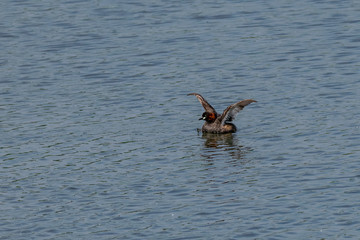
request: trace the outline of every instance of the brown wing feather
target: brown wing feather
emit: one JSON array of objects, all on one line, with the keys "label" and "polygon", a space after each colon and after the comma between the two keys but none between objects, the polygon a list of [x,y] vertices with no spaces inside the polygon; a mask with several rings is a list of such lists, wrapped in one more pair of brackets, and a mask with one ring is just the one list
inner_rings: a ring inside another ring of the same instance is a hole
[{"label": "brown wing feather", "polygon": [[223,113],[220,117],[219,120],[220,120],[222,125],[224,125],[226,121],[230,121],[234,120],[235,116],[246,106],[251,103],[257,101],[250,99],[246,99],[231,105],[225,109]]},{"label": "brown wing feather", "polygon": [[215,110],[201,95],[197,93],[190,93],[186,95],[192,95],[196,96],[199,101],[202,105],[206,112],[213,113],[215,113],[216,116],[217,114]]}]

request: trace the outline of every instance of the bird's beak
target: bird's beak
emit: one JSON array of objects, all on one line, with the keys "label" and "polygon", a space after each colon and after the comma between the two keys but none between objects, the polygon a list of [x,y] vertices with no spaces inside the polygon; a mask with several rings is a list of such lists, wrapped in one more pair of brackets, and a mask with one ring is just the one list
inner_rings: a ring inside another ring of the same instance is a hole
[{"label": "bird's beak", "polygon": [[202,117],[197,120],[205,120],[205,117]]}]

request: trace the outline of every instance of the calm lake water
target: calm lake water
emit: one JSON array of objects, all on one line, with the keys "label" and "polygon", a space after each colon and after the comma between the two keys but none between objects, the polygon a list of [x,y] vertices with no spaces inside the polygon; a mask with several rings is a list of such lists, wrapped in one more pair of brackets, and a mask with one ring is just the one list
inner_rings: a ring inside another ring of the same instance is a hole
[{"label": "calm lake water", "polygon": [[[223,1],[114,1],[20,1],[5,0],[0,3],[0,190],[0,239],[357,239],[360,234],[360,107],[360,1]],[[196,132],[203,124],[197,120],[204,111],[195,97],[185,94],[199,91],[220,113],[229,105],[245,98],[252,98],[259,101],[246,107],[234,120],[239,132],[231,135],[208,135]]]}]

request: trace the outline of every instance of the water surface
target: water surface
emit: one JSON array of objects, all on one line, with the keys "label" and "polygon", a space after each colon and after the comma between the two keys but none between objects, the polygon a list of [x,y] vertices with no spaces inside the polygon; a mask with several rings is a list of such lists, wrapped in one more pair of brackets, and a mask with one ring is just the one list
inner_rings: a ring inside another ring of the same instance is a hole
[{"label": "water surface", "polygon": [[[359,237],[360,215],[359,125],[360,79],[358,58],[360,51],[359,3],[352,1],[304,1],[300,2],[276,1],[209,1],[203,2],[179,1],[49,1],[3,1],[0,5],[0,69],[0,189],[0,239],[347,239]],[[234,102],[248,98],[259,101],[246,107],[234,121],[239,130],[234,134],[221,136],[197,133],[202,124],[198,119],[204,110],[194,96],[186,96],[191,92],[199,92],[220,112]]]}]

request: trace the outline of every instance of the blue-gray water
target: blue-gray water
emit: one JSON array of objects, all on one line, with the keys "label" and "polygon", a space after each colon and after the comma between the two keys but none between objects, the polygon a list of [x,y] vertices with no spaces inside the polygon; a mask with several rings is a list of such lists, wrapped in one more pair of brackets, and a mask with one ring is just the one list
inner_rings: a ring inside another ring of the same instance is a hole
[{"label": "blue-gray water", "polygon": [[[162,1],[158,0],[142,1],[20,1],[4,0],[0,4],[0,239],[358,239],[360,232],[360,129],[360,62],[360,2],[356,1]],[[230,136],[203,135],[195,130],[203,124],[198,119],[204,110],[194,96],[185,96],[190,92],[199,92],[220,112],[231,103],[250,97],[259,101],[246,107],[234,121],[240,131]]]}]

